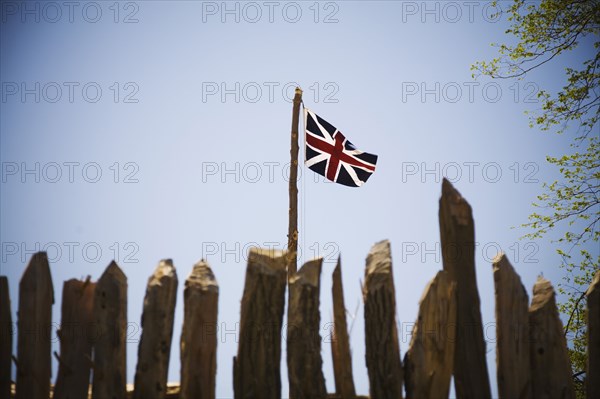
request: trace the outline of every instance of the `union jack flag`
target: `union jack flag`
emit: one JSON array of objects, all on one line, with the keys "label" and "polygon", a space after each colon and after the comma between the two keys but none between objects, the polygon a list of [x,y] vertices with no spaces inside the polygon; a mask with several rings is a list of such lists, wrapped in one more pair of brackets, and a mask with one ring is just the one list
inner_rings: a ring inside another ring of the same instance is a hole
[{"label": "union jack flag", "polygon": [[304,107],[306,136],[305,154],[305,164],[313,171],[324,176],[331,181],[352,187],[358,187],[364,184],[375,170],[377,155],[370,154],[359,150],[336,128],[308,109]]}]

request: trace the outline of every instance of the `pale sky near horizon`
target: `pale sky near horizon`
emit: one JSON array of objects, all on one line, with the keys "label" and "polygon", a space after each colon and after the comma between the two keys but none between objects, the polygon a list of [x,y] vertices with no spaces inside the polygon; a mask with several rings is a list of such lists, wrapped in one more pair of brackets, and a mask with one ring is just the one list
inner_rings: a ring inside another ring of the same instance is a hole
[{"label": "pale sky near horizon", "polygon": [[[299,171],[301,261],[317,256],[324,256],[321,295],[323,369],[329,393],[335,390],[328,337],[331,332],[331,276],[337,256],[341,255],[356,388],[359,394],[368,395],[361,286],[367,253],[374,243],[386,238],[391,241],[401,356],[405,354],[423,289],[442,267],[439,242],[438,209],[442,177],[447,176],[472,206],[476,228],[476,269],[493,397],[497,397],[495,357],[494,293],[491,260],[499,250],[506,252],[529,294],[537,276],[542,274],[556,286],[561,280],[560,259],[551,240],[565,233],[563,227],[542,240],[519,239],[528,231],[518,226],[526,222],[543,182],[551,182],[560,175],[544,158],[568,153],[573,131],[560,135],[529,128],[525,111],[540,110],[536,94],[542,89],[556,91],[562,86],[565,65],[578,66],[593,50],[589,42],[518,81],[471,77],[470,64],[496,56],[492,42],[509,42],[506,14],[494,19],[490,2],[386,1],[209,2],[160,0],[124,2],[2,2],[0,49],[0,159],[3,167],[0,188],[1,275],[8,275],[14,321],[16,317],[18,282],[32,253],[45,248],[50,256],[55,295],[52,320],[59,324],[62,281],[91,275],[95,281],[113,258],[129,277],[127,381],[133,383],[145,284],[160,259],[172,258],[178,273],[179,285],[168,381],[179,381],[179,343],[182,322],[184,282],[194,263],[206,257],[220,285],[217,398],[233,398],[232,358],[236,355],[239,314],[248,250],[253,245],[283,249],[287,244],[288,170],[293,87],[302,86],[304,104],[343,132],[359,149],[379,155],[376,172],[362,188],[333,185],[304,167]],[[283,398],[289,394],[284,350],[281,369]],[[53,382],[58,367],[53,358]]]}]

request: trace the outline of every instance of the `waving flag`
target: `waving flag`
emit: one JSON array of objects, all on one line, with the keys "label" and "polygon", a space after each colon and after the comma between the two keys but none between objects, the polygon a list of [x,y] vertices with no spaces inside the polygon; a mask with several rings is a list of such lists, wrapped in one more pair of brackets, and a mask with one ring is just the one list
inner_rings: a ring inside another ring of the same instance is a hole
[{"label": "waving flag", "polygon": [[324,176],[331,181],[352,187],[358,187],[364,184],[375,170],[377,156],[357,150],[355,146],[336,128],[305,107],[305,127],[306,131],[305,164],[313,171]]}]

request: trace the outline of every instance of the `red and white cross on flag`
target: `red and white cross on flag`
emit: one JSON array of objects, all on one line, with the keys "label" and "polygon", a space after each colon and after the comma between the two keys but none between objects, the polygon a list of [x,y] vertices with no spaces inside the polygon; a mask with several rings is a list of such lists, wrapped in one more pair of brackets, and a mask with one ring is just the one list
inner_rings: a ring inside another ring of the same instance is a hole
[{"label": "red and white cross on flag", "polygon": [[375,170],[377,155],[370,154],[359,150],[336,128],[307,108],[304,108],[305,118],[305,135],[306,139],[305,154],[305,163],[311,170],[324,176],[331,181],[352,187],[358,187],[364,184]]}]

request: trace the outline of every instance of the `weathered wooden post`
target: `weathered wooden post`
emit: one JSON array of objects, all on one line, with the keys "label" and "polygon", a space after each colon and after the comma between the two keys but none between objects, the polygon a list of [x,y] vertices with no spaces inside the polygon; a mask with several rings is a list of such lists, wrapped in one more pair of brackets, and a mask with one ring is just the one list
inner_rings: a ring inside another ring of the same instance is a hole
[{"label": "weathered wooden post", "polygon": [[530,337],[530,352],[532,391],[533,398],[553,398],[570,399],[575,397],[570,364],[564,331],[555,302],[555,294],[551,283],[543,277],[539,277],[533,288],[533,296],[531,305],[529,309]]},{"label": "weathered wooden post", "polygon": [[356,396],[352,370],[352,363],[348,332],[346,317],[346,309],[344,301],[343,288],[341,270],[341,260],[339,256],[337,263],[332,276],[332,290],[333,302],[334,324],[334,334],[331,343],[332,356],[334,371],[336,392],[342,399],[354,399]]},{"label": "weathered wooden post", "polygon": [[386,240],[374,245],[367,257],[363,290],[366,344],[366,362],[370,385],[370,398],[375,399],[381,399],[385,398],[394,399],[402,398],[403,373],[402,369],[396,322],[396,314],[395,291],[393,279],[390,243]]},{"label": "weathered wooden post", "polygon": [[88,399],[92,351],[92,336],[94,292],[96,284],[91,282],[89,277],[84,281],[73,279],[64,282],[63,287],[61,314],[61,325],[58,334],[60,341],[60,353],[58,365],[58,373],[54,389],[53,397],[57,399]]},{"label": "weathered wooden post", "polygon": [[206,261],[202,260],[195,265],[185,283],[184,296],[184,318],[180,343],[181,363],[181,386],[180,399],[215,399],[216,379],[217,331],[219,287],[212,271]]},{"label": "weathered wooden post", "polygon": [[459,399],[490,399],[491,395],[486,359],[486,344],[484,339],[479,296],[477,287],[475,267],[475,241],[474,224],[471,207],[456,189],[444,178],[442,185],[442,194],[439,205],[439,218],[443,264],[443,268],[457,284],[457,322],[454,373],[454,379],[456,392]]},{"label": "weathered wooden post", "polygon": [[496,350],[497,364],[497,380],[500,399],[508,399],[517,398],[524,399],[532,397],[531,384],[531,367],[529,363],[530,352],[528,311],[529,301],[528,296],[519,276],[515,271],[505,255],[501,253],[493,260],[493,273],[495,286],[496,332],[497,346]]},{"label": "weathered wooden post", "polygon": [[298,127],[300,118],[300,106],[302,102],[302,90],[296,86],[293,102],[292,124],[291,131],[290,164],[289,193],[289,212],[288,235],[288,267],[287,265],[288,281],[296,273],[297,265],[297,252],[298,238],[297,221],[298,215],[297,204],[298,190],[297,185],[299,141]]},{"label": "weathered wooden post", "polygon": [[426,288],[421,299],[417,321],[412,332],[411,342],[404,361],[406,395],[408,399],[435,398],[447,398],[449,392],[454,360],[456,317],[457,304],[456,299],[456,284],[445,271],[440,271]]},{"label": "weathered wooden post", "polygon": [[247,398],[276,399],[281,397],[280,363],[281,359],[281,333],[287,278],[287,257],[286,252],[254,248],[250,250],[241,307],[240,335],[239,340],[238,353],[234,360],[234,394],[236,399]]},{"label": "weathered wooden post", "polygon": [[54,297],[52,281],[47,255],[45,252],[38,252],[33,255],[20,281],[19,290],[17,365],[16,399],[48,398],[50,390],[51,366],[51,346],[52,306],[54,302]]},{"label": "weathered wooden post", "polygon": [[588,348],[586,386],[587,399],[600,398],[600,270],[595,275],[591,285],[586,294],[588,311],[587,318]]},{"label": "weathered wooden post", "polygon": [[12,352],[12,324],[11,307],[9,291],[8,280],[6,276],[0,276],[0,399],[10,399],[11,391]]},{"label": "weathered wooden post", "polygon": [[127,278],[117,264],[113,261],[102,274],[96,286],[94,298],[94,326],[99,330],[99,334],[94,343],[94,366],[92,392],[92,399],[125,398],[126,392],[126,340],[127,318]]},{"label": "weathered wooden post", "polygon": [[322,257],[303,264],[302,268],[289,279],[289,295],[290,301],[288,309],[287,344],[287,357],[290,398],[299,399],[324,399],[327,395],[324,377],[322,372],[321,339],[319,332],[320,326],[319,300],[320,292],[320,279],[322,263]]},{"label": "weathered wooden post", "polygon": [[146,399],[151,398],[162,399],[166,397],[168,370],[173,330],[174,314],[176,301],[178,281],[176,272],[171,259],[161,260],[148,282],[144,302],[141,322],[142,332],[138,350],[138,355],[134,385],[133,399]]}]

